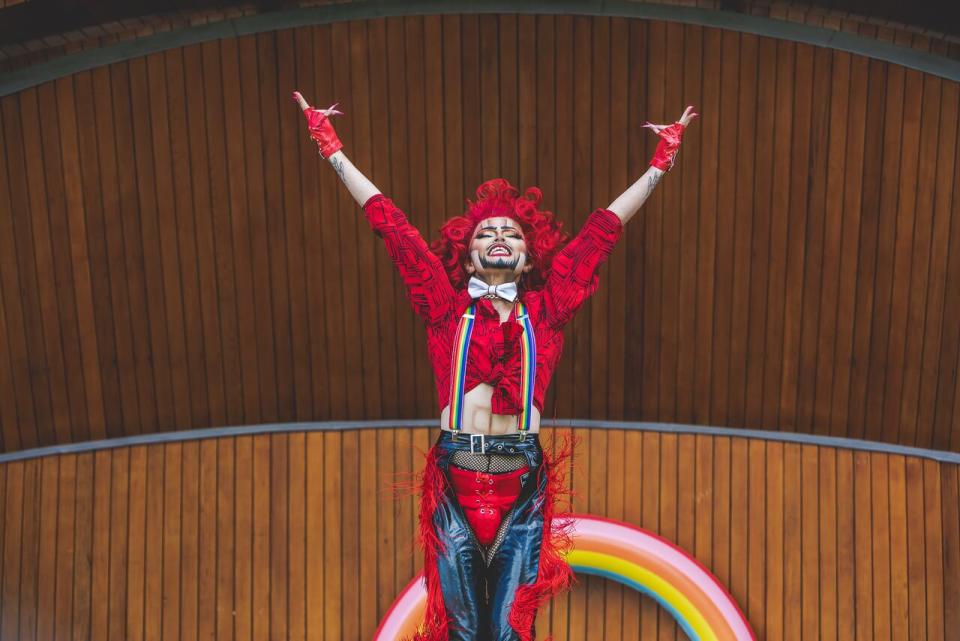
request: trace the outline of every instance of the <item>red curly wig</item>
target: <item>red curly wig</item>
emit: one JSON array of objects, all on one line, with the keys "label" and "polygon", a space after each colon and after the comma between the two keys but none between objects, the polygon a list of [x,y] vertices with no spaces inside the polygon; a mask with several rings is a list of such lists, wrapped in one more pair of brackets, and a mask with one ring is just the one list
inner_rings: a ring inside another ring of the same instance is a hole
[{"label": "red curly wig", "polygon": [[469,260],[469,249],[476,226],[483,220],[494,217],[507,217],[520,224],[526,244],[528,257],[527,264],[532,264],[533,268],[522,276],[521,285],[525,290],[536,290],[543,286],[548,276],[553,257],[568,240],[568,236],[562,229],[562,223],[556,220],[552,212],[536,209],[542,199],[542,193],[537,187],[529,187],[521,197],[519,190],[504,179],[498,178],[483,183],[476,190],[476,202],[468,202],[468,209],[464,214],[450,219],[440,228],[440,237],[431,244],[430,248],[440,259],[446,270],[451,283],[458,289],[466,286],[469,276],[462,265]]}]

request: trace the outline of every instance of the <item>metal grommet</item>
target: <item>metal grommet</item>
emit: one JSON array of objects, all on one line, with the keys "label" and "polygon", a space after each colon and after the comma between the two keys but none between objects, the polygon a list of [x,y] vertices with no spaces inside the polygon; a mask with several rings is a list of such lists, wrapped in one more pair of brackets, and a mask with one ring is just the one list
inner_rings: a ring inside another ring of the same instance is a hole
[{"label": "metal grommet", "polygon": [[494,481],[492,478],[488,480],[488,484],[493,485]]}]

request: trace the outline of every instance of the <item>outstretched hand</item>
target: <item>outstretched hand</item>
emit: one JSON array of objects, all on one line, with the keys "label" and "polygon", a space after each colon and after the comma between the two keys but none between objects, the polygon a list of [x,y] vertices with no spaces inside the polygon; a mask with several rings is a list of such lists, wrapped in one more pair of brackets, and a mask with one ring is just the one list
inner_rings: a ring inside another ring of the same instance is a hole
[{"label": "outstretched hand", "polygon": [[343,115],[342,111],[337,110],[338,102],[325,109],[314,109],[297,90],[293,94],[293,99],[297,102],[307,120],[308,127],[311,137],[318,145],[321,154],[324,158],[328,158],[342,148],[342,144],[338,138],[330,120],[330,116],[337,115]]},{"label": "outstretched hand", "polygon": [[327,117],[334,115],[345,115],[335,108],[340,104],[336,103],[328,108],[324,109],[315,109],[306,101],[300,92],[296,91],[292,94],[294,99],[305,113],[309,111],[315,111]]},{"label": "outstretched hand", "polygon": [[[693,111],[694,107],[692,106],[687,106],[681,117],[675,124],[680,124],[685,128],[691,121],[699,115]],[[663,125],[647,122],[642,127],[650,129],[658,134],[664,129],[673,125]]]}]

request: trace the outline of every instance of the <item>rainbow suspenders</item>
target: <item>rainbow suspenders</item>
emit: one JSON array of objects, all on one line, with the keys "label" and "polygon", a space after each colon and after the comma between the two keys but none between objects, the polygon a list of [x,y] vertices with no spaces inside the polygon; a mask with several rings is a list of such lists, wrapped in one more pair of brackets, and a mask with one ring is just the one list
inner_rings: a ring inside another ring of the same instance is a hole
[{"label": "rainbow suspenders", "polygon": [[[475,321],[476,300],[466,310],[462,316],[455,334],[452,353],[450,407],[448,427],[455,437],[459,435],[462,423],[464,402],[464,394],[469,346]],[[518,418],[518,428],[522,441],[531,428],[536,368],[536,344],[533,325],[525,305],[517,300],[515,307],[516,320],[523,328],[521,339],[521,412]]]}]

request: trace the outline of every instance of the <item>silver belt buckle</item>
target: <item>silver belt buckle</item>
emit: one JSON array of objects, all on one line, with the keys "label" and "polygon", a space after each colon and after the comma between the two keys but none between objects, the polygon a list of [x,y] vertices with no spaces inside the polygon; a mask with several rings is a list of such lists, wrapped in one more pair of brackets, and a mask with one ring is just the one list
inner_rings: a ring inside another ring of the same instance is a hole
[{"label": "silver belt buckle", "polygon": [[[487,447],[485,440],[485,435],[481,433],[482,434],[470,434],[470,450],[471,454],[485,454]],[[479,441],[479,451],[476,451],[476,445]]]}]

